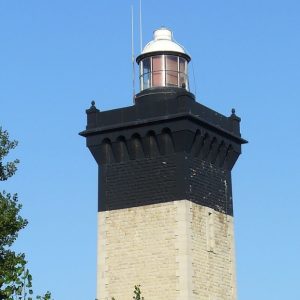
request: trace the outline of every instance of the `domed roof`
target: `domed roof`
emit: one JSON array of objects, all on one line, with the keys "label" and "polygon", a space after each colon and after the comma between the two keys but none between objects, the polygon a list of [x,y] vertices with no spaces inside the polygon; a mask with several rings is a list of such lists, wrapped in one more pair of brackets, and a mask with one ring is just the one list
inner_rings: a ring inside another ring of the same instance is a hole
[{"label": "domed roof", "polygon": [[188,58],[189,61],[191,59],[190,58],[183,46],[182,46],[173,39],[173,35],[172,31],[167,28],[163,27],[160,28],[154,31],[153,36],[153,40],[148,43],[144,48],[142,52],[139,57],[143,57],[147,55],[148,53],[159,52],[173,52],[182,54]]}]

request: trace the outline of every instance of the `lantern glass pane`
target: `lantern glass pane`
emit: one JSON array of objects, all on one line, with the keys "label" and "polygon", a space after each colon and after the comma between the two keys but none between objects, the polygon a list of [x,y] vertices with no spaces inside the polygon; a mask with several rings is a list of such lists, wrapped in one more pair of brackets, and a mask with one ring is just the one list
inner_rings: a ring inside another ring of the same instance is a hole
[{"label": "lantern glass pane", "polygon": [[153,87],[158,86],[164,86],[164,64],[163,55],[159,55],[157,56],[153,56],[152,59],[152,85]]},{"label": "lantern glass pane", "polygon": [[178,86],[178,58],[177,56],[167,55],[166,58],[166,86]]},{"label": "lantern glass pane", "polygon": [[151,69],[151,62],[150,58],[146,58],[142,61],[143,69],[143,74],[149,73]]}]

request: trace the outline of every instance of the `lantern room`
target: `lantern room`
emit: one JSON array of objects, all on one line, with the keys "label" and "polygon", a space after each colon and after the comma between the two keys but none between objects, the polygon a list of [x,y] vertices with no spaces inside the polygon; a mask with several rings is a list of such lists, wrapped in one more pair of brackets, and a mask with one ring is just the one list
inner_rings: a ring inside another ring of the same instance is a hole
[{"label": "lantern room", "polygon": [[140,90],[142,91],[150,88],[163,87],[168,87],[183,88],[189,91],[188,68],[188,64],[191,59],[183,47],[174,40],[172,31],[164,27],[163,27],[154,31],[153,40],[148,43],[144,48],[141,54],[137,58],[136,60],[139,66]]}]

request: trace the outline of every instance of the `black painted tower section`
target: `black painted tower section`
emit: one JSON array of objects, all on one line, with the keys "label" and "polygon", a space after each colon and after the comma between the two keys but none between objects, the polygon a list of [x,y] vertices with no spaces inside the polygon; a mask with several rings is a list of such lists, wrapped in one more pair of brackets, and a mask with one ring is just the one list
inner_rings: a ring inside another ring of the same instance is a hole
[{"label": "black painted tower section", "polygon": [[181,88],[168,88],[164,87],[145,90],[137,95],[135,105],[123,108],[101,112],[93,104],[87,111],[87,129],[79,134],[86,137],[87,145],[99,166],[99,192],[98,207],[99,211],[112,210],[186,199],[198,204],[209,207],[229,215],[233,215],[231,180],[231,171],[241,152],[241,144],[247,142],[241,138],[240,129],[240,118],[236,116],[234,110],[228,118],[196,102],[194,95]]}]

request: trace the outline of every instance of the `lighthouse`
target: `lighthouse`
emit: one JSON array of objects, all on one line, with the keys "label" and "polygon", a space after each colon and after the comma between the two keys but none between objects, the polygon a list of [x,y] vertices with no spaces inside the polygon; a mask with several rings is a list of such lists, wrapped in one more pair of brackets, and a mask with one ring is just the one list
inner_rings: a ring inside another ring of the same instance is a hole
[{"label": "lighthouse", "polygon": [[190,89],[188,68],[191,58],[183,46],[176,42],[171,31],[164,27],[154,31],[153,40],[148,43],[136,60],[139,67],[140,92],[135,95],[135,105],[107,111],[97,109],[94,102],[87,111],[87,127],[80,134],[86,138],[87,146],[98,164],[98,183],[99,187],[98,202],[97,300],[109,300],[113,297],[118,300],[131,300],[134,286],[139,284],[146,300],[236,300],[236,294],[233,209],[231,171],[241,152],[241,145],[247,142],[240,135],[240,119],[233,109],[229,116],[225,116],[197,102]]}]

